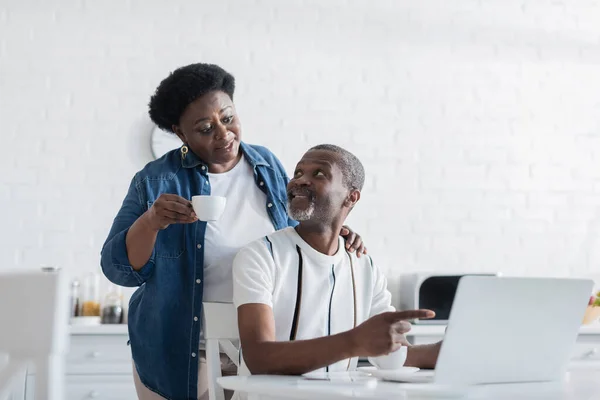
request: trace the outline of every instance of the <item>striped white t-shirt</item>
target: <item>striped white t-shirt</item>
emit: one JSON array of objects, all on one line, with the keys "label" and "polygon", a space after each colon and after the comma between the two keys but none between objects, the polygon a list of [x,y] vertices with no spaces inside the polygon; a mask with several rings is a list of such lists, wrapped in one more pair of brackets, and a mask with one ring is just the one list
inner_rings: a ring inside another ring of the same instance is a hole
[{"label": "striped white t-shirt", "polygon": [[[391,306],[391,295],[387,288],[386,278],[368,256],[356,257],[354,253],[345,252],[344,239],[340,237],[338,251],[332,257],[318,252],[302,239],[293,228],[289,227],[266,236],[253,242],[240,250],[233,262],[234,295],[233,300],[235,307],[251,303],[266,304],[273,309],[277,341],[313,339],[350,330],[374,315],[395,309]],[[355,368],[358,360],[354,358],[331,365],[321,371],[339,371]],[[240,373],[248,371],[243,365]]]}]

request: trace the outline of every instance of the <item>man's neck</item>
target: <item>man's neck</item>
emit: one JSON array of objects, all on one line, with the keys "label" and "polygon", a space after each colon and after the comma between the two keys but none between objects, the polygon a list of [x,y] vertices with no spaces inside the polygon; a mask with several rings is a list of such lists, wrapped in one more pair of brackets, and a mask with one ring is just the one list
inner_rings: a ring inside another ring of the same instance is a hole
[{"label": "man's neck", "polygon": [[324,226],[321,224],[312,224],[306,221],[302,221],[295,229],[299,236],[314,249],[319,252],[330,256],[337,253],[339,245],[339,235],[342,227],[342,223],[335,223]]}]

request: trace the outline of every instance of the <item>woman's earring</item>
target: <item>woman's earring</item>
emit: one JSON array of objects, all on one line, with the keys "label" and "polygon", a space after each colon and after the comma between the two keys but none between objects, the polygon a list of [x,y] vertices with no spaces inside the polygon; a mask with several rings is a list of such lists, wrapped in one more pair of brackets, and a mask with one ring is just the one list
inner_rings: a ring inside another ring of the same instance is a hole
[{"label": "woman's earring", "polygon": [[187,154],[189,150],[187,146],[187,145],[184,144],[181,148],[180,150],[181,154],[181,158],[184,159],[185,159]]}]

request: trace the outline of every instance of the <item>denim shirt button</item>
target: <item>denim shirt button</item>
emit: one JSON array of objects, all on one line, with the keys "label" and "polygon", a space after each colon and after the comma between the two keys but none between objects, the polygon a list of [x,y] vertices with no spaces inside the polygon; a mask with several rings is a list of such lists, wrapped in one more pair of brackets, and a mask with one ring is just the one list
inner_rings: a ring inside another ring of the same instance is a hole
[{"label": "denim shirt button", "polygon": [[196,279],[196,283],[199,284],[201,283],[201,280],[200,279]]},{"label": "denim shirt button", "polygon": [[264,186],[264,182],[262,180],[259,184],[260,186]]},{"label": "denim shirt button", "polygon": [[268,203],[267,206],[269,208],[273,207],[272,206],[272,203]]},{"label": "denim shirt button", "polygon": [[194,321],[198,321],[198,317],[196,315],[194,318]]},{"label": "denim shirt button", "polygon": [[202,245],[201,244],[197,244],[197,248],[200,249],[201,249]]},{"label": "denim shirt button", "polygon": [[191,354],[192,357],[196,357],[196,353],[194,352],[192,353]]},{"label": "denim shirt button", "polygon": [[200,168],[203,170],[207,169],[206,168],[204,165]]}]

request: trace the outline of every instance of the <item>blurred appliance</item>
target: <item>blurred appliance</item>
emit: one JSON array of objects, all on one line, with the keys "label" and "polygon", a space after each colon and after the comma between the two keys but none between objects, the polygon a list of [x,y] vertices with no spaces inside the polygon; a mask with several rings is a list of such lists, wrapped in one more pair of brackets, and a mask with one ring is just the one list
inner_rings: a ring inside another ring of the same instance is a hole
[{"label": "blurred appliance", "polygon": [[432,310],[437,314],[434,318],[426,320],[415,320],[414,324],[447,324],[451,309],[459,282],[461,278],[468,275],[489,276],[499,276],[499,273],[461,273],[457,272],[441,273],[430,272],[428,273],[417,273],[402,275],[400,279],[400,307],[402,310],[413,309],[428,309]]}]

